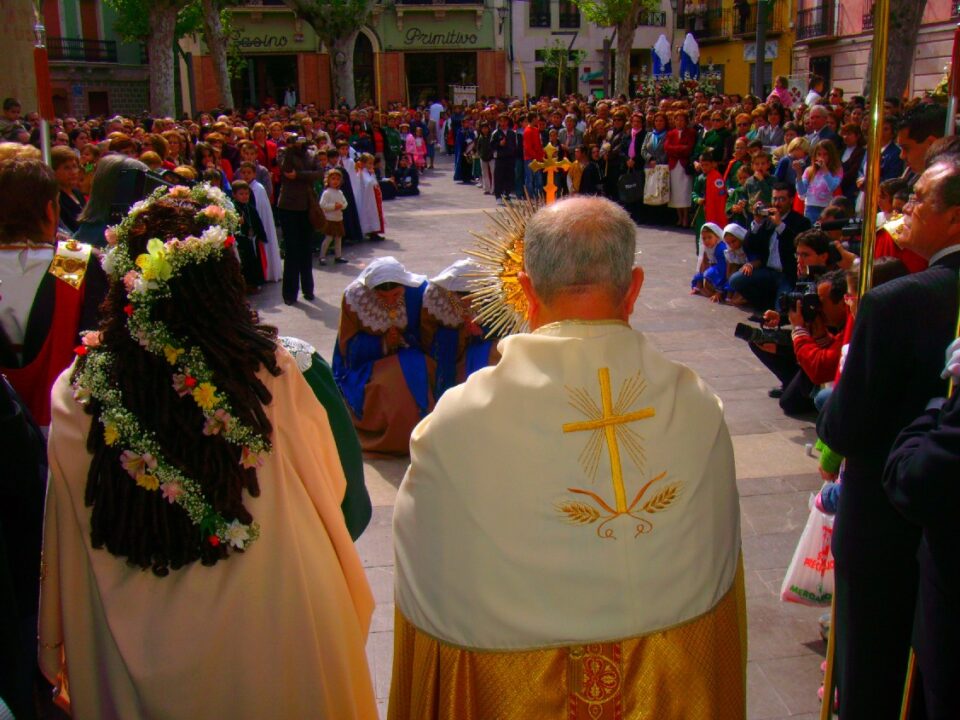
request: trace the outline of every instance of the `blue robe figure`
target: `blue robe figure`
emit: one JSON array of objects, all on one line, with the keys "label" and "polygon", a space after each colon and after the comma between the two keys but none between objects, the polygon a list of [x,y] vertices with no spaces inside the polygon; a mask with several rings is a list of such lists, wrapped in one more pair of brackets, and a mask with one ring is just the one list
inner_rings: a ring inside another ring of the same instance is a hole
[{"label": "blue robe figure", "polygon": [[465,381],[473,372],[496,363],[500,359],[496,346],[499,338],[486,338],[486,329],[473,322],[468,301],[463,297],[469,291],[469,274],[478,272],[479,268],[468,260],[462,260],[455,263],[430,280],[424,293],[423,306],[420,325],[423,351],[433,359],[436,365],[434,392],[437,401],[447,389]]},{"label": "blue robe figure", "polygon": [[454,164],[454,180],[467,184],[472,184],[474,180],[473,171],[473,156],[475,152],[476,138],[476,132],[466,123],[457,132],[455,141]]},{"label": "blue robe figure", "polygon": [[433,408],[435,363],[421,351],[420,316],[426,277],[409,273],[394,257],[382,257],[372,262],[345,290],[342,303],[340,325],[332,363],[335,380],[346,401],[363,450],[382,454],[405,455],[409,450],[409,438],[414,426]]}]

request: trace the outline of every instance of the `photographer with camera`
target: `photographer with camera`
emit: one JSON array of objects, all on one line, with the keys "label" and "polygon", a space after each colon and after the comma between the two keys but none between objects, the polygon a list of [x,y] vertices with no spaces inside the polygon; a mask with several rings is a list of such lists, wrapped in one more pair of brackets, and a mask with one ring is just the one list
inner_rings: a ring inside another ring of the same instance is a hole
[{"label": "photographer with camera", "polygon": [[[849,311],[844,299],[847,289],[844,271],[832,270],[819,276],[811,275],[797,283],[796,290],[782,294],[778,299],[778,310],[768,310],[763,315],[763,326],[759,329],[739,324],[736,335],[748,340],[751,351],[781,381],[781,386],[770,391],[771,397],[779,398],[780,406],[788,416],[813,411],[813,392],[817,387],[834,379],[841,356],[845,327],[849,319]],[[826,263],[828,242],[817,229],[801,234],[798,240],[814,240],[825,251],[818,256],[808,243],[798,244],[798,256],[803,255],[814,269],[814,263]],[[779,329],[785,318],[793,328],[790,332]]]},{"label": "photographer with camera", "polygon": [[777,183],[773,186],[771,207],[765,207],[759,202],[754,208],[754,219],[744,240],[744,249],[750,261],[730,277],[729,285],[732,291],[740,293],[748,302],[761,311],[772,308],[777,295],[792,290],[797,279],[794,241],[799,234],[811,228],[811,221],[792,210],[796,189],[788,183]]}]

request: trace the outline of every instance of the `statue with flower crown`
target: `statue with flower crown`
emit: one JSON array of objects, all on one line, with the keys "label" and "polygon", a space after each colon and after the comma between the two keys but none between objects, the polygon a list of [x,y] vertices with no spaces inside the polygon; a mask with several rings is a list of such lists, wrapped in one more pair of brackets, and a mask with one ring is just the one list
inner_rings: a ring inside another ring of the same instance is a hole
[{"label": "statue with flower crown", "polygon": [[234,236],[239,220],[231,202],[218,188],[200,185],[158,189],[107,233],[112,245],[102,262],[111,279],[100,328],[84,333],[73,364],[54,383],[49,443],[50,479],[46,502],[39,630],[39,665],[74,718],[222,717],[255,719],[277,715],[372,720],[378,716],[364,649],[374,602],[341,509],[347,485],[330,422],[295,359],[248,306]]},{"label": "statue with flower crown", "polygon": [[415,426],[434,406],[435,362],[421,350],[420,320],[426,277],[408,272],[392,255],[373,260],[345,290],[342,301],[340,322],[332,363],[335,378],[350,410],[364,452],[400,455],[407,455],[410,434]]}]

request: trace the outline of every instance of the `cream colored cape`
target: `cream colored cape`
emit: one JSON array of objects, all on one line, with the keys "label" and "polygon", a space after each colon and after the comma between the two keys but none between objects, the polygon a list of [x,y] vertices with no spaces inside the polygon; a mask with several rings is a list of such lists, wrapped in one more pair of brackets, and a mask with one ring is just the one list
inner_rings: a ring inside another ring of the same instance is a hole
[{"label": "cream colored cape", "polygon": [[[399,491],[394,515],[397,607],[416,627],[444,641],[478,649],[520,649],[635,636],[682,623],[711,609],[732,586],[740,548],[739,513],[732,448],[719,401],[691,370],[667,360],[637,332],[622,324],[557,324],[502,340],[500,365],[480,371],[444,396],[433,413],[416,426],[411,442],[411,465]],[[639,468],[622,438],[618,443],[628,505],[649,480],[667,473],[646,490],[630,516],[622,515],[600,527],[609,511],[592,496],[571,492],[570,487],[595,493],[608,507],[616,509],[605,431],[563,431],[565,424],[592,420],[580,408],[602,409],[598,373],[608,367],[613,403],[636,382],[643,388],[620,414],[654,408],[654,416],[614,427],[632,430],[642,455]]]},{"label": "cream colored cape", "polygon": [[258,472],[260,497],[244,497],[244,503],[261,527],[261,537],[246,550],[207,568],[196,562],[161,579],[89,544],[90,509],[83,502],[90,456],[84,443],[92,420],[73,399],[67,369],[54,385],[49,445],[50,475],[45,524],[44,561],[40,616],[40,667],[52,682],[67,673],[74,718],[283,718],[376,719],[377,713],[364,647],[373,607],[371,591],[339,510],[346,484],[325,412],[286,350],[276,350],[282,375],[259,374],[274,399],[265,411],[274,428],[273,451]]}]

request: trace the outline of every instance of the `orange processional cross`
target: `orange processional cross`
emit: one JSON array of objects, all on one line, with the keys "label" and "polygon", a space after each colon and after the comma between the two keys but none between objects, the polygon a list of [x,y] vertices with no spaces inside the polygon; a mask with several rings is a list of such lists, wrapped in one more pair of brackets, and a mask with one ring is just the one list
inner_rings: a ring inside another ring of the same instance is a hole
[{"label": "orange processional cross", "polygon": [[567,171],[572,164],[569,160],[565,158],[558,160],[556,158],[557,148],[549,142],[544,149],[545,160],[541,161],[534,160],[529,163],[530,170],[539,171],[544,171],[547,176],[547,181],[544,187],[546,195],[546,204],[552,204],[556,198],[557,187],[554,181],[554,173],[558,170]]}]

